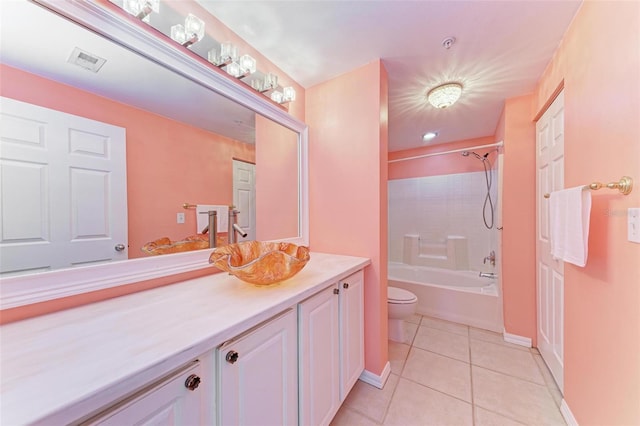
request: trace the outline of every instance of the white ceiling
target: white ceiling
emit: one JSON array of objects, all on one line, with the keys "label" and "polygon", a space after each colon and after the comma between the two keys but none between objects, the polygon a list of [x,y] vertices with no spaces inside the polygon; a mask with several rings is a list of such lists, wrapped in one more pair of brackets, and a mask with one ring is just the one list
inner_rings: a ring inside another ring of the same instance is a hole
[{"label": "white ceiling", "polygon": [[[389,76],[389,151],[395,151],[424,145],[420,137],[427,131],[435,131],[440,134],[431,144],[442,143],[494,134],[505,99],[530,93],[547,65],[581,3],[576,0],[544,1],[453,1],[449,0],[433,1],[374,0],[364,1],[234,1],[198,0],[199,3],[303,86],[307,88],[352,70],[378,58],[382,59]],[[459,81],[465,86],[461,100],[448,110],[438,110],[426,104],[424,95],[430,88],[448,81]],[[450,35],[458,40],[448,51],[442,47],[442,41]]]}]

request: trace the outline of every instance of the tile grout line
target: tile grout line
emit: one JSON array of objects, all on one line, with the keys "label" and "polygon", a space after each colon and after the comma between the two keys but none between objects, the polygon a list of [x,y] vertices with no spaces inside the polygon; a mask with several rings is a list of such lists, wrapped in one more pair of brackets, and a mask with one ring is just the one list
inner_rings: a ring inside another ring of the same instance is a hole
[{"label": "tile grout line", "polygon": [[414,334],[413,338],[409,344],[409,348],[403,362],[402,367],[398,375],[398,381],[389,399],[389,402],[385,408],[384,413],[380,422],[374,421],[378,424],[382,426],[385,422],[388,415],[389,410],[394,398],[401,379],[403,378],[402,373],[403,373],[407,363],[409,355],[413,347],[413,343],[417,334],[417,330],[418,330],[421,324],[423,316],[420,314],[420,319],[417,325],[416,331]]},{"label": "tile grout line", "polygon": [[472,368],[473,368],[472,364],[471,333],[468,328],[468,345],[469,367],[469,375],[470,383],[471,399],[472,425],[476,425],[476,408],[474,391],[473,374]]}]

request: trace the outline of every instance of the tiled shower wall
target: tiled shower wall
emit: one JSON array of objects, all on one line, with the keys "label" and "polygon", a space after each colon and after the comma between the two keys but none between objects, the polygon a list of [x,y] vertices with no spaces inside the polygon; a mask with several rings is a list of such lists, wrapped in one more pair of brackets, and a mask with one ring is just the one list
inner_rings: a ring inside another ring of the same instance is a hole
[{"label": "tiled shower wall", "polygon": [[[389,261],[394,262],[402,262],[403,239],[405,234],[419,234],[422,241],[435,242],[443,242],[448,235],[465,236],[468,242],[469,265],[471,270],[484,271],[494,271],[489,264],[483,264],[484,257],[489,255],[491,250],[496,250],[498,217],[497,206],[498,180],[496,171],[492,170],[491,196],[494,206],[494,229],[487,229],[484,224],[482,212],[487,190],[484,171],[476,172],[394,180],[388,181],[389,219]],[[487,220],[490,225],[490,210],[487,205]]]}]

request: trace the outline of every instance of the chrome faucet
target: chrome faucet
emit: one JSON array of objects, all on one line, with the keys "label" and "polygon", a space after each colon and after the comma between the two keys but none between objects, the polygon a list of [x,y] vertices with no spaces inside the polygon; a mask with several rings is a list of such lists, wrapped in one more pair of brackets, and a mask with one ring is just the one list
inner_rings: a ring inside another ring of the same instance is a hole
[{"label": "chrome faucet", "polygon": [[479,277],[484,278],[490,278],[494,279],[497,278],[497,274],[490,272],[480,272],[479,275]]},{"label": "chrome faucet", "polygon": [[228,232],[228,243],[233,244],[237,242],[237,235],[239,235],[243,238],[247,237],[247,233],[237,224],[237,216],[240,212],[235,209],[231,208],[229,209]]},{"label": "chrome faucet", "polygon": [[486,264],[488,260],[492,266],[495,266],[496,259],[495,255],[495,251],[492,250],[489,256],[485,257],[483,263]]},{"label": "chrome faucet", "polygon": [[208,232],[209,238],[209,248],[217,248],[217,211],[213,210],[210,210],[206,212],[200,212],[200,214],[208,214],[208,225],[202,230],[202,234],[207,234]]}]

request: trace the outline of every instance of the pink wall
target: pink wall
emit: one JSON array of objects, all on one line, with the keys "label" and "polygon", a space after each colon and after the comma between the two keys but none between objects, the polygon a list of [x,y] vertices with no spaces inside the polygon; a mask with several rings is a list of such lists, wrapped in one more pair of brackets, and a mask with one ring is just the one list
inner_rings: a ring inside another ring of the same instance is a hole
[{"label": "pink wall", "polygon": [[298,178],[298,134],[283,126],[261,116],[256,116],[256,218],[257,240],[268,240],[281,239],[285,237],[295,237],[299,235],[299,208],[298,201],[299,197]]},{"label": "pink wall", "polygon": [[627,175],[635,179],[635,187],[630,195],[624,196],[608,189],[593,193],[587,267],[582,268],[565,264],[565,400],[580,425],[640,425],[640,245],[626,240],[626,217],[628,208],[640,206],[640,2],[608,2],[586,1],[580,9],[538,85],[534,101],[534,113],[540,113],[556,88],[564,82],[565,106],[565,187],[572,187],[596,180],[611,181]]},{"label": "pink wall", "polygon": [[[232,204],[232,157],[255,162],[255,147],[142,110],[125,105],[96,95],[0,64],[2,75],[0,95],[126,128],[127,146],[127,175],[129,238],[129,259],[145,256],[139,249],[146,243],[164,236],[176,241],[196,233],[195,210],[184,210],[181,205],[186,202],[196,204]],[[186,224],[176,224],[176,215],[179,211],[186,213]]]},{"label": "pink wall", "polygon": [[[461,161],[460,153],[447,155],[429,157],[388,164],[388,168],[389,180],[401,179],[459,173],[483,171],[484,169],[481,162],[477,161]],[[442,145],[428,146],[389,153],[389,160],[392,160],[459,149],[495,143],[493,135],[485,137],[463,140]],[[481,149],[478,153],[483,154],[489,149]],[[492,160],[496,157],[492,156]]]},{"label": "pink wall", "polygon": [[536,186],[535,147],[535,125],[532,120],[531,108],[532,94],[507,100],[496,133],[495,141],[504,141],[502,211],[502,279],[504,326],[507,333],[531,338],[535,347],[536,341],[536,233],[535,190]]},{"label": "pink wall", "polygon": [[307,90],[307,121],[310,133],[309,153],[310,207],[310,228],[311,248],[315,251],[370,257],[373,264],[365,269],[365,368],[375,374],[380,374],[387,362],[387,208],[387,74],[379,60]]}]

